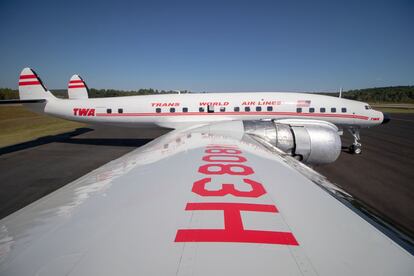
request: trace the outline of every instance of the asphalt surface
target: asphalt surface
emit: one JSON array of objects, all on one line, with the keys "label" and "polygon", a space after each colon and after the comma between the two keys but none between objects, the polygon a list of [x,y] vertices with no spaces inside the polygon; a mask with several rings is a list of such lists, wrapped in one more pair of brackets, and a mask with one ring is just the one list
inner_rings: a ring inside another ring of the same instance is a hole
[{"label": "asphalt surface", "polygon": [[[391,121],[387,124],[361,131],[361,141],[363,145],[363,151],[361,155],[351,155],[344,149],[337,161],[331,164],[313,168],[359,200],[373,213],[383,218],[410,236],[414,238],[414,114],[391,114]],[[344,147],[352,144],[352,136],[345,132],[342,141]]]},{"label": "asphalt surface", "polygon": [[42,137],[36,140],[0,149],[0,219],[20,209],[34,201],[75,180],[93,170],[109,162],[150,141],[157,136],[162,135],[166,131],[158,130],[149,130],[143,131],[135,129],[100,128],[79,128],[74,131],[59,135]]},{"label": "asphalt surface", "polygon": [[[0,219],[112,160],[148,142],[153,138],[167,132],[160,130],[146,130],[107,128],[96,129],[90,128],[81,128],[69,133],[53,136],[44,137],[34,141],[0,149]],[[384,218],[414,238],[414,114],[392,114],[392,122],[379,127],[363,130],[361,134],[363,149],[362,155],[350,155],[345,148],[339,159],[332,164],[314,168],[359,200],[371,211]],[[346,133],[343,139],[343,147],[351,143],[350,135]]]}]

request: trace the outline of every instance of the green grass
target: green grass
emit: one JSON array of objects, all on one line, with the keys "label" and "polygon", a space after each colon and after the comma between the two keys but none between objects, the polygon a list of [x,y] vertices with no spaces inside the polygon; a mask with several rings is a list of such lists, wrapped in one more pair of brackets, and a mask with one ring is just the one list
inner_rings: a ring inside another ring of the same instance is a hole
[{"label": "green grass", "polygon": [[78,123],[42,115],[32,112],[19,105],[9,105],[5,106],[0,106],[0,147],[11,145],[28,141],[41,137],[49,135],[54,135],[70,131],[80,127],[84,127],[86,125]]}]

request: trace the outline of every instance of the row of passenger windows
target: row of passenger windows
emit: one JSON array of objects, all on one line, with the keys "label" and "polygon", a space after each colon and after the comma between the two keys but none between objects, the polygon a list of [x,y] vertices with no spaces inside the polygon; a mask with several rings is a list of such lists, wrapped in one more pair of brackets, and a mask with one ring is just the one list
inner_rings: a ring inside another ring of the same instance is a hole
[{"label": "row of passenger windows", "polygon": [[[251,111],[251,107],[247,106],[243,108],[245,112],[249,112]],[[327,109],[323,107],[319,109],[320,113],[325,113]],[[185,107],[181,109],[183,113],[187,113],[189,108]],[[261,110],[262,112],[262,107],[260,106],[256,106],[255,110],[260,112]],[[233,110],[235,112],[240,112],[240,107],[234,107]],[[333,107],[334,108],[330,108],[330,112],[332,113],[336,113],[337,109]],[[303,112],[303,108],[297,108],[296,111],[297,113],[301,113]],[[309,109],[309,113],[313,113],[315,112],[315,108],[311,107]],[[347,108],[342,107],[341,110],[342,114],[347,112]],[[273,107],[271,106],[267,106],[266,110],[269,111],[273,111]],[[176,112],[176,108],[170,108],[169,112],[173,113]],[[199,107],[199,112],[205,112],[205,108],[203,107]],[[220,112],[224,112],[226,111],[226,107],[220,107]],[[156,113],[160,113],[162,112],[161,108],[156,108]],[[207,112],[213,113],[215,111],[207,109]],[[121,113],[123,112],[118,112]]]},{"label": "row of passenger windows", "polygon": [[[337,111],[337,109],[333,107],[329,109],[331,113],[336,113]],[[326,108],[322,107],[319,110],[320,113],[324,113],[326,112]],[[315,112],[315,108],[311,107],[309,109],[309,113],[313,113]],[[344,113],[346,113],[347,112],[347,108],[343,108],[345,107],[341,108],[341,112]],[[297,108],[297,113],[302,113],[302,108]]]},{"label": "row of passenger windows", "polygon": [[[110,108],[109,108],[105,111],[107,111],[107,114],[111,114],[112,113],[112,109]],[[119,108],[118,111],[118,113],[122,114],[123,113],[123,109],[121,108]]]}]

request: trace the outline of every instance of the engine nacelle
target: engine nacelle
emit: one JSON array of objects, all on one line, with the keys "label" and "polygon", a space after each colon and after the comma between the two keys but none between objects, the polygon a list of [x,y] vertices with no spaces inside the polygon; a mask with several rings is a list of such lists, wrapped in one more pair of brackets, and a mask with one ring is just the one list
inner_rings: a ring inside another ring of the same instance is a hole
[{"label": "engine nacelle", "polygon": [[338,158],[341,151],[341,140],[336,126],[330,123],[324,122],[310,122],[302,124],[296,123],[294,124],[280,123],[272,121],[243,121],[245,133],[261,138],[279,149],[293,156],[298,158],[302,161],[309,164],[326,164],[334,162]]}]

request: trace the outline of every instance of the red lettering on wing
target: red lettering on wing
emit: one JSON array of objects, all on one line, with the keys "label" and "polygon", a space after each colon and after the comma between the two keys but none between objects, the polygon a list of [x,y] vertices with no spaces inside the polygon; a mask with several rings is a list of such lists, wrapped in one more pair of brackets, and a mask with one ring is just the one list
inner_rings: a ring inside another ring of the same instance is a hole
[{"label": "red lettering on wing", "polygon": [[202,160],[208,162],[245,162],[248,160],[242,156],[234,155],[207,155],[203,157]]},{"label": "red lettering on wing", "polygon": [[188,203],[185,210],[187,211],[210,210],[220,210],[224,211],[224,219],[225,229],[179,229],[176,235],[175,242],[231,242],[256,243],[290,245],[299,245],[292,233],[288,232],[249,230],[244,230],[243,223],[241,217],[241,211],[263,212],[278,213],[276,206],[272,205],[238,203]]},{"label": "red lettering on wing", "polygon": [[[203,164],[199,167],[198,172],[209,176],[193,182],[192,192],[202,197],[220,197],[229,196],[249,198],[258,198],[266,194],[264,186],[260,183],[244,177],[248,175],[254,175],[254,170],[250,167],[241,163],[248,161],[236,145],[208,145],[205,150],[206,155],[202,157],[203,161],[212,163]],[[274,244],[285,245],[299,245],[292,232],[249,230],[244,229],[241,215],[241,211],[260,212],[277,213],[278,211],[275,205],[218,202],[214,203],[209,202],[197,203],[192,202],[186,205],[185,211],[224,211],[224,229],[178,229],[176,235],[175,242],[233,242]],[[217,177],[220,179],[221,175],[231,176],[235,183],[241,183],[241,179],[244,184],[250,186],[250,190],[246,191],[237,189],[235,184],[227,183],[223,183],[218,190],[210,190],[205,186],[210,185],[215,186],[210,183]]]},{"label": "red lettering on wing", "polygon": [[234,175],[249,175],[254,173],[254,172],[252,168],[245,165],[239,164],[223,164],[217,163],[219,164],[208,164],[200,166],[198,171],[201,173],[209,175],[221,175],[225,174]]},{"label": "red lettering on wing", "polygon": [[222,184],[222,188],[219,190],[206,190],[205,185],[211,182],[211,178],[204,178],[193,183],[192,193],[193,192],[201,196],[221,196],[232,195],[238,197],[248,197],[257,198],[265,194],[266,192],[262,184],[258,182],[248,179],[243,179],[243,182],[251,186],[251,191],[243,191],[237,190],[233,184]]}]

